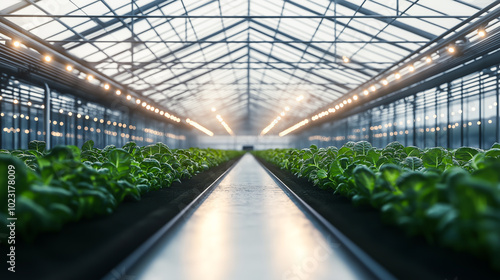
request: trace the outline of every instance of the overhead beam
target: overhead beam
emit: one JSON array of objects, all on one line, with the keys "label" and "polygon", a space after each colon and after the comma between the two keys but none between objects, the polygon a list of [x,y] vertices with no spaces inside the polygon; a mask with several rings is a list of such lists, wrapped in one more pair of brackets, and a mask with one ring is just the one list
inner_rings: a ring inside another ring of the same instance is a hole
[{"label": "overhead beam", "polygon": [[[201,19],[261,19],[348,19],[352,18],[369,19],[379,19],[383,20],[388,19],[403,19],[407,18],[411,19],[418,18],[434,18],[438,19],[447,18],[461,19],[468,18],[468,15],[406,15],[402,16],[390,15],[380,15],[363,8],[362,10],[369,12],[365,15],[347,16],[349,15],[316,15],[294,16],[285,15],[281,16],[277,15],[247,15],[249,16],[241,15],[222,15],[224,16],[216,15],[134,15],[130,14],[124,15],[70,15],[63,14],[51,15],[39,15],[17,14],[0,14],[1,17],[20,18],[24,17],[49,18],[84,18],[97,19],[101,18],[124,19],[134,18],[141,19]],[[339,1],[338,4],[341,2],[348,2],[346,1]],[[356,3],[351,5],[353,5],[357,7]],[[165,2],[163,1],[154,1],[157,2]]]},{"label": "overhead beam", "polygon": [[379,39],[378,41],[358,40],[330,41],[332,40],[195,40],[197,41],[189,40],[188,41],[182,40],[110,40],[88,39],[85,40],[81,39],[72,40],[68,39],[69,40],[45,40],[46,42],[59,44],[62,43],[78,42],[83,43],[114,43],[112,44],[131,43],[145,44],[148,43],[169,43],[192,44],[210,43],[213,44],[237,44],[248,43],[257,44],[255,43],[264,44],[290,44],[294,43],[307,44],[321,43],[336,44],[360,44],[364,43],[385,44],[423,44],[429,41],[415,40],[416,41],[407,40],[385,40]]}]

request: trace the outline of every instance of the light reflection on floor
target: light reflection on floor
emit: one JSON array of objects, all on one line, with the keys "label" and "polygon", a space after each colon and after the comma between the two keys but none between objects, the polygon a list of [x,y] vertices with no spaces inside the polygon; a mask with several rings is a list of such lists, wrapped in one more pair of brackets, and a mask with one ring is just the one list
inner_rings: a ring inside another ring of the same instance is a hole
[{"label": "light reflection on floor", "polygon": [[169,236],[146,257],[129,277],[133,279],[202,279],[210,280],[233,279],[241,280],[250,279],[287,279],[291,280],[320,279],[368,279],[366,272],[349,258],[331,237],[323,235],[277,185],[252,156],[246,154],[189,219]]}]

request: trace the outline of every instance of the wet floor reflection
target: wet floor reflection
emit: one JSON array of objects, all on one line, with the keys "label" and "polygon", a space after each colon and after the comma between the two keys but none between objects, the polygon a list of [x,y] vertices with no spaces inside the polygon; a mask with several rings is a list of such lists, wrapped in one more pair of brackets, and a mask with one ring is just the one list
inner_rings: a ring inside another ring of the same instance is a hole
[{"label": "wet floor reflection", "polygon": [[348,257],[338,243],[329,236],[321,233],[318,229],[285,194],[252,156],[246,154],[213,192],[183,224],[163,240],[148,256],[144,258],[131,275],[140,279],[291,279],[302,279],[368,279],[366,272]]}]

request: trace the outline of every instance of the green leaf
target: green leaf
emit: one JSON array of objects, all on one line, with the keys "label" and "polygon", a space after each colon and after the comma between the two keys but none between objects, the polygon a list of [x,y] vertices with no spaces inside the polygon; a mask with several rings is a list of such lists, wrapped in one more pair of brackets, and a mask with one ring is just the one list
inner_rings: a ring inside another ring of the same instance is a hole
[{"label": "green leaf", "polygon": [[496,160],[498,161],[488,161],[484,163],[481,167],[473,172],[472,175],[475,178],[481,179],[488,182],[495,184],[498,184],[500,181],[500,161]]},{"label": "green leaf", "polygon": [[377,165],[377,163],[380,158],[380,154],[376,151],[373,149],[372,149],[368,151],[367,157],[373,165]]},{"label": "green leaf", "polygon": [[115,166],[118,173],[121,173],[128,172],[133,159],[131,155],[124,150],[122,149],[115,149],[111,151],[110,151],[108,155],[108,158],[109,162]]},{"label": "green leaf", "polygon": [[398,179],[401,174],[402,171],[400,167],[394,164],[385,164],[381,166],[379,170],[381,173],[382,178],[389,183],[392,187],[396,187],[396,184]]},{"label": "green leaf", "polygon": [[365,141],[360,141],[356,143],[353,148],[354,152],[358,155],[362,155],[365,156],[367,155],[369,151],[373,149],[371,144],[369,142]]},{"label": "green leaf", "polygon": [[354,169],[353,174],[355,185],[360,192],[369,195],[373,190],[375,186],[375,174],[367,167],[363,165],[359,165]]},{"label": "green leaf", "polygon": [[94,141],[93,140],[89,140],[85,142],[82,147],[82,151],[89,151],[93,149],[94,145]]},{"label": "green leaf", "polygon": [[423,162],[420,158],[414,157],[408,157],[403,161],[403,165],[413,171],[415,171],[422,167],[423,163]]},{"label": "green leaf", "polygon": [[151,157],[155,155],[156,154],[164,154],[171,153],[169,147],[162,143],[157,143],[157,144],[145,146],[142,150],[143,154],[146,156]]},{"label": "green leaf", "polygon": [[441,148],[430,148],[425,151],[422,157],[423,165],[426,167],[430,167],[437,168],[442,162],[446,152]]},{"label": "green leaf", "polygon": [[141,162],[140,167],[144,170],[149,172],[150,169],[154,167],[161,168],[161,165],[159,161],[155,159],[148,158]]},{"label": "green leaf", "polygon": [[[496,158],[500,158],[500,148],[493,148],[485,152],[485,156],[487,157]],[[498,144],[499,145],[500,147],[500,144]]]},{"label": "green leaf", "polygon": [[462,147],[460,148],[459,148],[455,151],[454,156],[456,160],[464,161],[468,161],[472,159],[479,151],[477,149],[466,147]]},{"label": "green leaf", "polygon": [[338,152],[338,155],[353,156],[354,154],[354,153],[351,147],[347,147],[343,146]]},{"label": "green leaf", "polygon": [[318,179],[324,179],[328,177],[328,174],[326,170],[322,169],[321,169],[317,171],[317,175]]},{"label": "green leaf", "polygon": [[406,156],[420,157],[422,152],[418,147],[410,146],[406,147],[402,150],[408,155]]},{"label": "green leaf", "polygon": [[490,150],[491,149],[496,149],[494,148],[499,149],[500,149],[500,143],[496,142],[491,146]]},{"label": "green leaf", "polygon": [[431,187],[430,181],[428,179],[423,173],[417,172],[408,172],[401,175],[398,180],[397,183],[398,188],[404,191],[412,190],[417,192],[422,189],[427,187]]},{"label": "green leaf", "polygon": [[46,143],[43,141],[34,140],[28,143],[28,149],[36,151],[40,153],[42,153],[44,152],[46,147]]},{"label": "green leaf", "polygon": [[400,143],[396,141],[389,143],[384,149],[392,148],[393,149],[397,151],[402,151],[404,148],[404,146]]}]

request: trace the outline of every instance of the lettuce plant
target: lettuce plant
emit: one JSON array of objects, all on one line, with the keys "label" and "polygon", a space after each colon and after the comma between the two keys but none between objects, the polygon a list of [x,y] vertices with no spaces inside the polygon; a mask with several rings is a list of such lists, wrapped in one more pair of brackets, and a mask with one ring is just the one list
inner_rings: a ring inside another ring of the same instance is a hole
[{"label": "lettuce plant", "polygon": [[339,149],[335,147],[319,148],[313,145],[305,149],[278,149],[254,152],[256,155],[300,177],[305,177],[317,186],[351,198],[354,204],[367,204],[380,210],[383,221],[402,227],[409,235],[423,235],[429,242],[445,245],[460,251],[467,251],[479,256],[487,256],[493,267],[500,270],[500,144],[496,143],[488,150],[465,147],[451,150],[438,147],[422,149],[415,147],[405,147],[397,142],[390,143],[383,149],[374,148],[368,141],[347,143]]},{"label": "lettuce plant", "polygon": [[[140,147],[131,141],[120,148],[111,145],[101,149],[95,148],[93,140],[86,141],[81,149],[75,146],[57,146],[47,152],[45,142],[37,141],[29,142],[29,150],[0,150],[0,172],[6,172],[0,176],[0,199],[7,202],[7,171],[9,165],[14,165],[16,172],[16,209],[15,214],[17,218],[16,231],[26,239],[31,240],[40,232],[59,230],[65,223],[112,213],[123,200],[140,200],[141,195],[150,191],[170,186],[173,182],[192,177],[202,171],[226,161],[240,154],[241,152],[191,148],[186,150],[172,149],[161,143]],[[6,204],[2,204],[0,211],[0,222],[5,224],[8,213]]]}]

